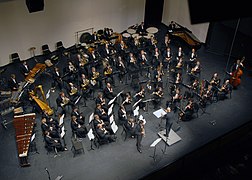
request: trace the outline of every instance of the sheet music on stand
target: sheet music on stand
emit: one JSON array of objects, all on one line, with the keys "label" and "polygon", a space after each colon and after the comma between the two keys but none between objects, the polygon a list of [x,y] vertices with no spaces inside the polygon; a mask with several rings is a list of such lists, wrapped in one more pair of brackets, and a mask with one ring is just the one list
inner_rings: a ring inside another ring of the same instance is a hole
[{"label": "sheet music on stand", "polygon": [[114,120],[113,123],[112,122],[111,127],[114,133],[116,133],[118,129],[118,127],[115,122]]},{"label": "sheet music on stand", "polygon": [[122,90],[122,91],[118,93],[116,97],[118,97],[122,94],[124,90]]},{"label": "sheet music on stand", "polygon": [[165,112],[163,108],[162,108],[158,110],[153,112],[154,115],[158,118],[159,118],[167,114],[166,110]]},{"label": "sheet music on stand", "polygon": [[94,113],[92,113],[89,118],[89,124],[94,118]]},{"label": "sheet music on stand", "polygon": [[80,101],[81,97],[80,95],[76,100],[74,104],[76,105],[79,101]]},{"label": "sheet music on stand", "polygon": [[113,111],[114,104],[113,104],[109,107],[108,112],[109,117]]},{"label": "sheet music on stand", "polygon": [[90,141],[94,139],[95,137],[93,133],[93,131],[91,127],[87,135]]},{"label": "sheet music on stand", "polygon": [[138,103],[142,101],[142,99],[139,100],[135,103],[134,103],[133,107],[135,107]]},{"label": "sheet music on stand", "polygon": [[59,126],[61,126],[64,122],[64,120],[65,114],[63,114],[60,118],[59,122]]},{"label": "sheet music on stand", "polygon": [[113,115],[111,116],[110,116],[109,120],[110,118],[110,123],[111,125],[114,121],[114,115]]},{"label": "sheet music on stand", "polygon": [[151,98],[151,99],[144,100],[143,102],[145,103],[151,101],[155,100]]},{"label": "sheet music on stand", "polygon": [[46,94],[46,98],[47,100],[50,96],[51,89],[50,91],[50,88]]},{"label": "sheet music on stand", "polygon": [[155,147],[162,139],[163,138],[158,138],[149,146],[151,147]]},{"label": "sheet music on stand", "polygon": [[65,130],[64,126],[61,128],[61,132],[60,137],[63,138],[65,134]]},{"label": "sheet music on stand", "polygon": [[108,105],[111,105],[113,102],[114,104],[114,102],[117,97],[116,95],[115,97],[108,102]]},{"label": "sheet music on stand", "polygon": [[139,106],[137,106],[133,111],[134,116],[138,116],[139,114]]}]

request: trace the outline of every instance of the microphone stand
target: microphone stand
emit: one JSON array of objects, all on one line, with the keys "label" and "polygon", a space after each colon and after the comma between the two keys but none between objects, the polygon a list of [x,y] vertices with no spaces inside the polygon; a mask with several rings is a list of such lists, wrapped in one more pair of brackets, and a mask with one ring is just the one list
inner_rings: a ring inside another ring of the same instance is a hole
[{"label": "microphone stand", "polygon": [[50,174],[47,168],[45,168],[46,171],[48,175],[48,179],[51,180]]}]

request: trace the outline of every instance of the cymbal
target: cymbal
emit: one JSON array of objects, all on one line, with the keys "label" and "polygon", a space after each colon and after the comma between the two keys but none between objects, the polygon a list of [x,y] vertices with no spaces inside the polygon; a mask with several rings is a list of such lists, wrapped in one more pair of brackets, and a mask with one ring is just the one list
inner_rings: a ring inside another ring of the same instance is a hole
[{"label": "cymbal", "polygon": [[123,33],[122,36],[126,38],[130,37],[131,35],[128,33]]}]

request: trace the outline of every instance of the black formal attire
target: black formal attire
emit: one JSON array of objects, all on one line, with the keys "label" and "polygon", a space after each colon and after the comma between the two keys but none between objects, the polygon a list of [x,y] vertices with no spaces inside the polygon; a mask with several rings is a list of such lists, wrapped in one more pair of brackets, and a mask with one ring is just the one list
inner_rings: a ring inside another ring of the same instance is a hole
[{"label": "black formal attire", "polygon": [[11,91],[17,91],[19,87],[19,83],[16,79],[10,78],[8,81],[8,85]]},{"label": "black formal attire", "polygon": [[136,143],[137,149],[141,154],[142,151],[141,150],[142,144],[141,144],[143,136],[142,131],[142,130],[141,126],[138,122],[135,129],[135,132],[137,139]]},{"label": "black formal attire", "polygon": [[62,75],[60,71],[54,71],[56,70],[52,71],[52,80],[53,78],[52,87],[55,88],[56,88],[57,85],[61,91],[63,87],[63,84]]},{"label": "black formal attire", "polygon": [[112,92],[107,88],[109,87],[105,87],[103,91],[104,95],[104,97],[110,100],[112,100],[116,95],[115,96],[114,92]]},{"label": "black formal attire", "polygon": [[46,135],[44,139],[45,139],[45,141],[48,146],[57,148],[57,150],[64,151],[65,150],[61,143],[60,139],[58,138],[54,138],[49,135]]},{"label": "black formal attire", "polygon": [[76,133],[77,137],[81,138],[85,138],[87,133],[88,133],[86,126],[83,124],[82,125],[80,124],[76,121],[73,121],[72,119],[71,123],[71,127],[72,131]]},{"label": "black formal attire", "polygon": [[96,131],[98,135],[100,138],[109,142],[114,142],[115,140],[111,134],[108,132],[110,131],[108,131],[104,128],[97,128]]},{"label": "black formal attire", "polygon": [[29,64],[28,66],[26,63],[26,65],[22,63],[20,66],[20,70],[24,77],[24,78],[29,74],[30,70]]}]

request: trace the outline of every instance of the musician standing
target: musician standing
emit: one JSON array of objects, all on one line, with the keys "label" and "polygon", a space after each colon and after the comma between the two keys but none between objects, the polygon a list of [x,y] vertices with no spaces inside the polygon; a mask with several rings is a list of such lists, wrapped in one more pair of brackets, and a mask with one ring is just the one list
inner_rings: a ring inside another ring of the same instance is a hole
[{"label": "musician standing", "polygon": [[142,153],[141,147],[142,147],[141,141],[142,143],[142,139],[145,135],[144,122],[141,118],[141,121],[140,119],[136,126],[135,132],[137,139],[136,143],[137,149],[139,153]]},{"label": "musician standing", "polygon": [[63,85],[62,75],[59,68],[55,66],[53,71],[52,72],[52,80],[53,78],[52,87],[52,91],[54,92],[57,86],[59,87],[60,91],[62,91]]},{"label": "musician standing", "polygon": [[10,77],[10,79],[8,81],[8,85],[12,92],[13,91],[18,91],[19,87],[19,83],[16,78],[16,75],[15,74],[11,74]]},{"label": "musician standing", "polygon": [[24,77],[25,78],[29,73],[31,69],[30,69],[29,65],[28,65],[26,60],[24,60],[20,66],[20,70]]}]

